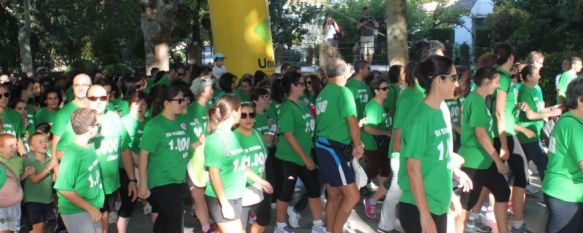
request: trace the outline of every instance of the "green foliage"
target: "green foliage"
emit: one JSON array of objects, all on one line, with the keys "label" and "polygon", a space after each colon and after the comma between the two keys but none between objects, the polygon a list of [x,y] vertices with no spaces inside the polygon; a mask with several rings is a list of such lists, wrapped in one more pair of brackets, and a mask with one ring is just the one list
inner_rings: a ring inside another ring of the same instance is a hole
[{"label": "green foliage", "polygon": [[126,64],[122,63],[117,63],[119,64],[113,64],[107,65],[103,67],[103,74],[109,77],[114,76],[121,76],[135,73],[134,69]]},{"label": "green foliage", "polygon": [[303,24],[309,24],[316,23],[315,17],[321,10],[317,7],[304,2],[292,2],[288,0],[269,0],[269,12],[271,28],[272,38],[274,46],[286,44],[291,44],[300,40],[308,31],[307,29],[302,27]]}]

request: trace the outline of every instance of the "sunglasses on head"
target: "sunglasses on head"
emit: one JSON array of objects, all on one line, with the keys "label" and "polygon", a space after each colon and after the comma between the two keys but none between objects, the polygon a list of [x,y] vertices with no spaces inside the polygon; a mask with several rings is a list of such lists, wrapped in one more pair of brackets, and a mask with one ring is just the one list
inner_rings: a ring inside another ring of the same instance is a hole
[{"label": "sunglasses on head", "polygon": [[91,101],[98,101],[96,100],[105,101],[103,102],[108,101],[108,96],[88,96],[87,99]]},{"label": "sunglasses on head", "polygon": [[0,99],[2,97],[6,98],[10,98],[10,94],[11,93],[8,92],[0,94]]},{"label": "sunglasses on head", "polygon": [[180,98],[176,99],[171,99],[168,101],[175,101],[179,104],[181,104],[187,99],[185,98]]},{"label": "sunglasses on head", "polygon": [[255,113],[253,112],[249,112],[251,113],[241,113],[241,119],[249,119],[247,118],[254,119],[255,117]]}]

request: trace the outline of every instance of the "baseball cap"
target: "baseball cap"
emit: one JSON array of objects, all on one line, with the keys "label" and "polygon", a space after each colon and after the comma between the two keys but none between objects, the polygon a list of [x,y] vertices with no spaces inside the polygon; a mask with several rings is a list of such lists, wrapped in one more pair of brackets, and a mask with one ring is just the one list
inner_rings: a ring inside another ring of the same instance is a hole
[{"label": "baseball cap", "polygon": [[203,92],[205,87],[214,85],[213,84],[213,82],[210,78],[204,77],[199,77],[194,80],[193,81],[190,87],[190,89],[194,95],[194,96],[198,96],[199,95]]},{"label": "baseball cap", "polygon": [[223,55],[225,54],[219,53],[215,53],[213,57],[215,60],[218,59],[222,59],[227,58]]}]

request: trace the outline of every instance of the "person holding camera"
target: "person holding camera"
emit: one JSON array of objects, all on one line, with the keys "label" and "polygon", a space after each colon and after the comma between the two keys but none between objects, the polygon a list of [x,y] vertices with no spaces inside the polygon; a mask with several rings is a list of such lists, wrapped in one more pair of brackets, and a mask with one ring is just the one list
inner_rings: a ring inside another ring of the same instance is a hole
[{"label": "person holding camera", "polygon": [[368,7],[363,7],[363,15],[357,25],[357,29],[361,31],[360,44],[360,54],[362,54],[364,60],[371,64],[374,52],[374,37],[378,32],[378,28],[379,24],[374,17],[369,15]]}]

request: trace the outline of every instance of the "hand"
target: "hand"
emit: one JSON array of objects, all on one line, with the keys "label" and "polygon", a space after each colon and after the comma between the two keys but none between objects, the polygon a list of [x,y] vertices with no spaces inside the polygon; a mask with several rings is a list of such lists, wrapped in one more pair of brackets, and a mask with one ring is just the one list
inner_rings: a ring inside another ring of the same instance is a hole
[{"label": "hand", "polygon": [[27,166],[25,169],[24,174],[22,175],[27,176],[33,174],[37,171],[36,170],[33,166]]},{"label": "hand", "polygon": [[504,174],[508,172],[508,168],[501,162],[496,162],[497,171],[501,174]]},{"label": "hand", "polygon": [[226,203],[221,203],[221,210],[224,218],[230,220],[235,218],[235,214],[233,209],[229,202],[227,201],[224,202]]},{"label": "hand", "polygon": [[534,132],[531,130],[526,128],[523,133],[523,135],[524,133],[526,137],[530,139],[534,138],[536,136]]},{"label": "hand", "polygon": [[150,191],[146,185],[142,183],[139,186],[139,190],[138,195],[141,199],[145,200],[146,199],[150,196]]},{"label": "hand", "polygon": [[264,191],[268,194],[272,194],[273,192],[273,188],[269,182],[265,180],[260,180],[259,183]]},{"label": "hand", "polygon": [[362,128],[367,122],[367,118],[363,118],[359,121],[358,126],[360,128]]},{"label": "hand", "polygon": [[561,116],[560,115],[562,114],[562,110],[559,108],[552,108],[551,112],[550,110],[551,117]]},{"label": "hand", "polygon": [[531,110],[527,103],[523,102],[519,102],[521,103],[518,103],[519,107],[520,110],[525,111],[529,111]]},{"label": "hand", "polygon": [[454,196],[451,201],[450,206],[450,210],[455,216],[459,216],[462,212],[462,208],[461,204],[460,199]]},{"label": "hand", "polygon": [[313,171],[315,168],[315,164],[312,158],[311,158],[307,156],[305,156],[307,157],[303,160],[307,169],[310,171]]},{"label": "hand", "polygon": [[424,215],[426,214],[422,214],[420,218],[421,227],[422,229],[422,233],[437,233],[436,225],[435,224],[430,214]]},{"label": "hand", "polygon": [[94,207],[90,207],[92,208],[88,210],[88,212],[90,215],[92,221],[97,223],[101,221],[102,217],[103,214],[96,208]]},{"label": "hand", "polygon": [[456,168],[458,169],[454,169],[454,174],[457,179],[458,183],[460,184],[457,186],[461,188],[463,192],[468,192],[473,189],[473,183],[472,181],[466,173],[461,170],[462,169]]},{"label": "hand", "polygon": [[500,153],[500,158],[505,161],[508,160],[510,155],[509,152],[508,148],[503,148],[505,147],[501,148]]},{"label": "hand", "polygon": [[131,199],[132,203],[133,202],[137,199],[138,195],[137,187],[136,182],[129,182],[128,187],[128,195]]},{"label": "hand", "polygon": [[58,160],[55,158],[51,158],[51,160],[47,166],[47,167],[49,170],[54,168],[58,166]]},{"label": "hand", "polygon": [[352,154],[354,158],[358,160],[359,159],[361,158],[364,152],[364,148],[362,144],[359,145],[354,147],[353,148]]}]

